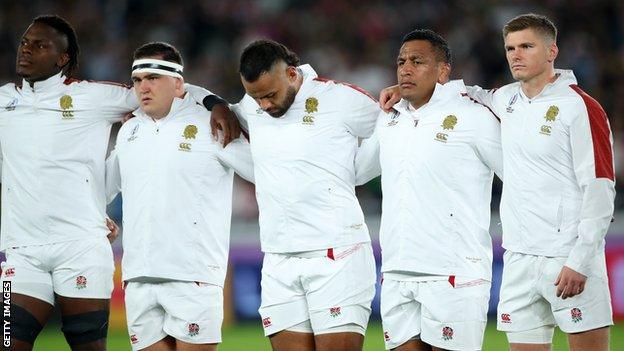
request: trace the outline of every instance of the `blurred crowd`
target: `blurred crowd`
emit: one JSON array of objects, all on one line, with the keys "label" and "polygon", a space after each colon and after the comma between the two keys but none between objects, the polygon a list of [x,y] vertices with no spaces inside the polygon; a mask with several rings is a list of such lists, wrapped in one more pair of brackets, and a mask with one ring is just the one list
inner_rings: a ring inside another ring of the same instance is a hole
[{"label": "blurred crowd", "polygon": [[[185,80],[203,86],[234,102],[239,100],[243,92],[237,72],[238,58],[243,47],[256,38],[267,37],[285,43],[301,56],[302,62],[312,64],[320,75],[357,84],[377,95],[382,88],[396,81],[395,63],[401,37],[414,28],[430,28],[446,36],[453,52],[453,78],[462,77],[466,83],[490,87],[499,86],[511,81],[504,56],[501,29],[505,22],[520,13],[535,12],[549,15],[559,29],[558,43],[560,51],[556,67],[574,69],[581,87],[600,102],[609,115],[615,138],[616,172],[621,178],[624,171],[624,122],[621,117],[624,109],[624,2],[575,0],[507,1],[484,0],[466,1],[433,1],[277,0],[181,0],[93,0],[19,1],[0,0],[0,83],[14,81],[15,50],[21,36],[33,17],[42,14],[59,14],[71,22],[77,31],[81,48],[80,67],[77,78],[129,82],[132,51],[147,41],[166,41],[180,49],[185,60]],[[257,215],[252,186],[242,183],[236,190],[234,214],[239,219],[253,219]],[[379,212],[381,193],[377,182],[359,190],[365,212]],[[501,188],[499,183],[495,192],[494,208]],[[624,207],[624,201],[621,196],[617,199],[618,207]]]}]

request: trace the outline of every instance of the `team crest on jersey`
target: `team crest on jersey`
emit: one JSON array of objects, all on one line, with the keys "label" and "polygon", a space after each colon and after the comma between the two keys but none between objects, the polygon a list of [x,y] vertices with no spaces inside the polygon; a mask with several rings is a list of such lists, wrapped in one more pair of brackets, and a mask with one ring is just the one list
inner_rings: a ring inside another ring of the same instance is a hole
[{"label": "team crest on jersey", "polygon": [[63,111],[62,112],[62,118],[65,119],[72,119],[74,118],[72,108],[73,110],[73,100],[71,96],[67,95],[64,95],[60,98],[59,103],[60,107]]},{"label": "team crest on jersey", "polygon": [[511,113],[515,110],[512,107],[513,104],[517,101],[518,95],[519,94],[514,94],[509,101],[507,106],[506,111],[507,113]]},{"label": "team crest on jersey", "polygon": [[198,130],[197,126],[193,125],[187,125],[184,130],[183,133],[183,137],[186,139],[195,139]]},{"label": "team crest on jersey", "polygon": [[452,340],[453,338],[454,331],[453,330],[451,327],[445,326],[442,330],[442,336],[443,340]]},{"label": "team crest on jersey", "polygon": [[86,277],[81,275],[81,276],[76,277],[76,289],[83,289],[87,287],[87,279]]},{"label": "team crest on jersey", "polygon": [[444,130],[453,130],[454,128],[457,123],[457,117],[454,115],[448,115],[443,121],[442,126]]},{"label": "team crest on jersey", "polygon": [[551,105],[553,106],[550,106],[546,113],[544,117],[547,122],[550,122],[555,121],[556,118],[559,112],[559,108],[557,106]]},{"label": "team crest on jersey", "polygon": [[200,328],[198,324],[194,323],[189,323],[188,326],[188,335],[192,337],[193,337],[199,334]]},{"label": "team crest on jersey", "polygon": [[5,107],[6,112],[7,111],[11,111],[15,110],[16,106],[17,106],[18,100],[19,99],[15,98],[13,100],[8,103]]},{"label": "team crest on jersey", "polygon": [[574,323],[578,323],[583,320],[582,315],[582,311],[578,308],[572,308],[571,311],[571,319]]},{"label": "team crest on jersey", "polygon": [[313,97],[310,97],[306,99],[305,104],[305,109],[306,113],[313,113],[318,111],[318,101],[317,99]]}]

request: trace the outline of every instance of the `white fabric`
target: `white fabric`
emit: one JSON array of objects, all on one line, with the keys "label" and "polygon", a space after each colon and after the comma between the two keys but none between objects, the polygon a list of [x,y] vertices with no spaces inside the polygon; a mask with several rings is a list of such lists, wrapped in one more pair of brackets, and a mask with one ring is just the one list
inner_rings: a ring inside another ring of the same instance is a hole
[{"label": "white fabric", "polygon": [[611,302],[605,264],[605,258],[604,254],[593,257],[589,265],[592,271],[586,282],[584,291],[580,294],[565,300],[556,296],[556,288],[554,284],[566,260],[564,257],[545,257],[506,251],[504,255],[503,275],[497,312],[498,318],[497,328],[502,331],[525,331],[544,326],[551,326],[558,325],[561,330],[566,333],[577,333],[607,326],[613,324]]},{"label": "white fabric", "polygon": [[[281,118],[274,118],[263,112],[255,101],[246,94],[236,109],[246,121],[249,129],[251,148],[254,162],[262,251],[267,252],[296,252],[323,249],[369,241],[368,230],[354,190],[355,173],[354,160],[359,138],[366,138],[372,134],[379,109],[376,101],[360,91],[344,84],[316,79],[317,75],[309,65],[299,67],[303,73],[303,82],[291,107]],[[309,105],[306,113],[307,100]]]},{"label": "white fabric", "polygon": [[107,161],[107,191],[110,199],[121,189],[123,200],[123,219],[124,223],[122,272],[124,280],[138,279],[147,277],[189,281],[199,281],[222,286],[226,274],[230,232],[233,170],[248,180],[253,181],[253,169],[248,143],[240,137],[224,148],[212,138],[210,127],[210,113],[187,95],[184,99],[175,98],[168,116],[155,121],[143,113],[140,109],[135,112],[137,116],[124,124],[119,133],[115,149]]},{"label": "white fabric", "polygon": [[[556,70],[557,78],[553,83],[547,84],[540,94],[530,99],[523,92],[519,82],[507,85],[497,90],[487,91],[474,86],[469,93],[475,98],[491,107],[502,120],[502,139],[505,173],[501,209],[501,216],[503,228],[503,245],[507,250],[529,254],[549,256],[567,257],[566,266],[587,276],[590,272],[588,265],[592,258],[604,251],[604,237],[608,229],[613,213],[615,192],[613,174],[606,175],[597,173],[597,169],[613,169],[613,144],[609,124],[606,115],[598,103],[585,94],[585,99],[575,89],[577,83],[572,71]],[[549,110],[557,112],[551,120],[546,119]],[[596,129],[590,127],[590,115]]]},{"label": "white fabric", "polygon": [[[396,112],[380,114],[374,135],[362,143],[356,158],[356,170],[357,184],[361,184],[382,173],[383,196],[380,241],[382,249],[382,272],[412,272],[447,276],[454,275],[491,280],[492,247],[489,233],[491,190],[494,171],[501,177],[502,171],[502,155],[500,141],[500,123],[490,111],[461,94],[466,92],[463,81],[452,81],[443,85],[437,84],[429,102],[415,111],[408,111],[408,102],[404,100],[395,105]],[[419,118],[418,125],[414,123],[414,116]]]},{"label": "white fabric", "polygon": [[169,335],[186,343],[196,344],[221,343],[221,328],[223,320],[223,291],[222,287],[209,284],[199,284],[195,282],[173,282],[151,283],[129,282],[125,289],[125,302],[127,323],[131,346],[135,351],[146,348]]},{"label": "white fabric", "polygon": [[92,299],[110,299],[113,288],[113,279],[114,265],[112,249],[110,244],[106,237],[96,237],[83,240],[78,240],[42,245],[36,245],[6,249],[6,261],[2,262],[2,281],[11,281],[12,293],[16,293],[30,296],[54,305],[55,299],[54,294],[66,297]]},{"label": "white fabric", "polygon": [[508,332],[506,333],[509,344],[551,344],[554,333],[554,326],[544,326],[536,328],[531,330],[515,332]]},{"label": "white fabric", "polygon": [[0,249],[11,247],[46,244],[106,236],[109,232],[105,224],[106,212],[106,202],[104,188],[105,160],[112,123],[120,121],[124,114],[138,107],[137,98],[130,89],[119,85],[70,81],[60,74],[34,84],[33,88],[24,80],[21,88],[9,83],[0,88],[0,140],[2,155],[2,225]]},{"label": "white fabric", "polygon": [[486,325],[490,287],[490,282],[482,280],[473,280],[456,277],[453,287],[449,280],[443,281],[418,282],[412,281],[398,281],[390,279],[384,279],[381,292],[381,313],[386,349],[393,349],[416,337],[420,338],[423,342],[445,350],[481,350]]},{"label": "white fabric", "polygon": [[331,332],[333,328],[350,324],[357,324],[365,330],[371,311],[371,302],[375,294],[376,275],[374,257],[370,243],[359,244],[333,249],[334,259],[327,257],[318,257],[308,258],[295,255],[269,253],[265,254],[262,271],[261,290],[261,305],[259,312],[262,318],[264,332],[267,336],[300,324],[309,319],[314,334]]}]

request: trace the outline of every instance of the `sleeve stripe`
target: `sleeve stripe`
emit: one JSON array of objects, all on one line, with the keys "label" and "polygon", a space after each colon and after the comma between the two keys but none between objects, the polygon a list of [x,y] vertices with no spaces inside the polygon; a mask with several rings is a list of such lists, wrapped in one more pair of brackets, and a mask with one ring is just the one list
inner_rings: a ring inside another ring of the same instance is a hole
[{"label": "sleeve stripe", "polygon": [[[484,104],[483,104],[469,96],[467,93],[461,93],[461,96],[469,98],[472,102],[480,105],[488,109],[489,111],[495,118],[498,122],[499,123],[501,123],[501,120],[497,114],[489,107]],[[495,88],[494,90],[496,90]]]},{"label": "sleeve stripe", "polygon": [[326,78],[318,77],[313,79],[316,81],[323,82],[332,82],[336,84],[339,84],[344,85],[353,89],[367,96],[373,100],[373,101],[377,102],[376,98],[369,93],[369,92],[362,88],[356,85],[346,82],[333,80]]},{"label": "sleeve stripe", "polygon": [[588,114],[594,152],[594,157],[596,178],[607,178],[613,181],[615,179],[613,163],[613,153],[610,136],[611,132],[606,113],[598,102],[576,85],[569,85],[584,101]]}]

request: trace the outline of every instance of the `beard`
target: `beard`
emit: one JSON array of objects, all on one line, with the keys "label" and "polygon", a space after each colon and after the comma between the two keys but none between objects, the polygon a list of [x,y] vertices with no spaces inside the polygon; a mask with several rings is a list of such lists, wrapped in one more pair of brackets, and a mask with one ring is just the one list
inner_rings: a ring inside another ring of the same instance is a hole
[{"label": "beard", "polygon": [[281,117],[286,113],[293,103],[295,99],[297,92],[294,87],[289,87],[286,92],[285,97],[283,101],[280,105],[275,107],[271,110],[266,112],[272,117],[277,118]]}]

